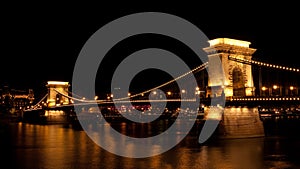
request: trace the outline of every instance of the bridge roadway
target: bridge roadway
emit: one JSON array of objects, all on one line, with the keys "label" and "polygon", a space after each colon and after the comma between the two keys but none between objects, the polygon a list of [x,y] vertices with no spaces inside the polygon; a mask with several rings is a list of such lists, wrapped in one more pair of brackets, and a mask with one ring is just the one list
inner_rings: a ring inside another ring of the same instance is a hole
[{"label": "bridge roadway", "polygon": [[[225,107],[258,107],[259,112],[262,117],[269,117],[300,116],[300,97],[298,96],[296,97],[235,97],[231,97],[225,99],[221,97],[215,98],[214,103],[217,105],[211,105],[211,98],[202,98],[197,101],[200,101],[200,105],[198,113],[199,117],[203,119],[203,107],[211,106],[224,105],[225,100]],[[74,108],[74,104],[70,104],[68,105],[64,105],[52,107],[44,107],[37,109],[28,110],[23,112],[23,122],[38,122],[45,119],[45,111],[63,111],[68,120],[70,118],[77,119],[76,116],[80,113],[75,113]],[[114,103],[110,102],[98,104],[98,106],[102,112],[101,113],[105,112],[106,118],[112,118],[121,117],[120,113],[115,108]],[[137,100],[132,103],[124,103],[127,108],[133,105],[138,109],[142,111],[147,109],[151,105],[147,102],[140,102],[140,104]],[[178,107],[180,107],[180,100],[174,101],[167,103],[168,113],[169,111],[168,117],[175,113]],[[83,104],[75,104],[80,107],[84,112],[89,112],[90,107],[94,107],[97,104],[85,103]],[[188,101],[192,102],[196,101],[195,99],[191,99]]]}]

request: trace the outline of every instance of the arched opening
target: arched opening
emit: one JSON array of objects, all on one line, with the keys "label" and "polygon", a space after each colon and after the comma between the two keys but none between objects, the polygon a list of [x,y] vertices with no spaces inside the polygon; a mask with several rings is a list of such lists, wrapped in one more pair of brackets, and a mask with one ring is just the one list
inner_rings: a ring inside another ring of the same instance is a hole
[{"label": "arched opening", "polygon": [[61,99],[62,99],[60,94],[56,94],[56,104],[60,104]]},{"label": "arched opening", "polygon": [[236,67],[237,68],[234,68],[232,73],[233,79],[232,77],[233,81],[233,96],[242,97],[246,96],[245,95],[245,92],[244,79],[242,71],[240,68]]}]

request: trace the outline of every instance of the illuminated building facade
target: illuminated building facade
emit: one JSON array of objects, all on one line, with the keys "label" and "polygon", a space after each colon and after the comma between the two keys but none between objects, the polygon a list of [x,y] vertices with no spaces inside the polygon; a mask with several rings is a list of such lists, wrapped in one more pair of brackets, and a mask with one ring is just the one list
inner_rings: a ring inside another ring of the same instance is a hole
[{"label": "illuminated building facade", "polygon": [[34,98],[34,94],[33,89],[23,90],[12,89],[5,85],[2,89],[0,89],[1,111],[4,113],[18,114],[19,113],[27,107],[29,107],[33,104]]}]

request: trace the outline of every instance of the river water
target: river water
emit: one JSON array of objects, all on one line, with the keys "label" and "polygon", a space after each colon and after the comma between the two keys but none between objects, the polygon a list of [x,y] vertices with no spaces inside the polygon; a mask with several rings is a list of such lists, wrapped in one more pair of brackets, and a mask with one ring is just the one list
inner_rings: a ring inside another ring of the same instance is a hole
[{"label": "river water", "polygon": [[[21,123],[11,123],[7,125],[2,125],[0,132],[0,168],[40,169],[91,169],[95,168],[120,169],[156,169],[160,168],[167,169],[179,168],[186,169],[286,169],[295,169],[300,168],[300,143],[299,130],[287,128],[285,130],[289,130],[291,134],[285,136],[284,126],[278,126],[278,122],[266,125],[266,136],[261,138],[237,139],[215,139],[213,138],[204,144],[199,144],[197,138],[198,131],[193,131],[182,140],[178,145],[166,152],[156,156],[145,158],[128,158],[115,155],[105,150],[92,141],[85,131],[69,125],[54,124],[50,125],[29,124]],[[114,124],[116,128],[132,128],[133,124],[123,123],[118,124]],[[138,129],[136,135],[140,134]],[[278,131],[278,127],[283,127]]]}]

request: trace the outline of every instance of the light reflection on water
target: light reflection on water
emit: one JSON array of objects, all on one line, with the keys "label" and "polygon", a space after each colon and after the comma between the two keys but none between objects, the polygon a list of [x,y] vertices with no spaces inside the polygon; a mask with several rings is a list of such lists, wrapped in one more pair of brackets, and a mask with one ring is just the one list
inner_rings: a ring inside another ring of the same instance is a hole
[{"label": "light reflection on water", "polygon": [[[202,146],[198,144],[197,134],[188,135],[182,142],[172,149],[163,154],[147,158],[135,159],[122,157],[114,155],[101,148],[90,139],[84,131],[74,129],[69,126],[57,125],[39,125],[19,123],[13,123],[4,130],[1,130],[0,137],[1,149],[0,156],[1,166],[11,166],[11,168],[43,168],[47,169],[70,168],[120,168],[124,169],[131,168],[160,168],[167,169],[171,168],[224,169],[269,169],[296,168],[300,168],[300,162],[296,159],[300,157],[300,138],[295,138],[291,139],[283,137],[272,137],[245,139],[217,140],[212,140]],[[122,133],[132,129],[141,127],[131,124],[122,123],[116,126]],[[152,126],[144,126],[144,131],[140,129],[137,133],[130,133],[141,136],[146,129],[149,133],[153,132]],[[135,147],[132,144],[132,147],[128,147],[128,151],[133,151]],[[114,145],[116,149],[119,145]]]}]

